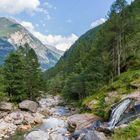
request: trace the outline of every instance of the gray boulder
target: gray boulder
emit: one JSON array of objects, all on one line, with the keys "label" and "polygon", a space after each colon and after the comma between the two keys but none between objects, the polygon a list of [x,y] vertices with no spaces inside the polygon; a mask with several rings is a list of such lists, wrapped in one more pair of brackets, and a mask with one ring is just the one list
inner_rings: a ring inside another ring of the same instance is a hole
[{"label": "gray boulder", "polygon": [[63,136],[60,134],[56,133],[52,133],[51,135],[50,133],[50,136],[49,140],[64,140]]},{"label": "gray boulder", "polygon": [[83,134],[82,132],[78,138],[78,140],[106,140],[106,138],[104,134],[104,133],[99,132],[90,130],[88,130],[85,134],[83,131]]},{"label": "gray boulder", "polygon": [[25,140],[49,140],[49,136],[48,133],[47,133],[43,131],[39,130],[37,131],[33,131],[26,136],[25,135]]},{"label": "gray boulder", "polygon": [[92,114],[87,113],[83,114],[76,114],[69,117],[68,117],[67,121],[68,119],[68,126],[69,124],[68,128],[70,132],[74,131],[74,129],[78,130],[82,130],[81,129],[90,127],[93,123],[94,122],[98,120],[99,120],[101,119],[97,116],[96,116]]},{"label": "gray boulder", "polygon": [[13,104],[8,102],[1,102],[0,105],[0,111],[11,111],[13,108]]},{"label": "gray boulder", "polygon": [[19,105],[19,108],[24,110],[28,110],[35,113],[37,111],[38,105],[36,102],[28,100],[26,100],[22,101]]}]

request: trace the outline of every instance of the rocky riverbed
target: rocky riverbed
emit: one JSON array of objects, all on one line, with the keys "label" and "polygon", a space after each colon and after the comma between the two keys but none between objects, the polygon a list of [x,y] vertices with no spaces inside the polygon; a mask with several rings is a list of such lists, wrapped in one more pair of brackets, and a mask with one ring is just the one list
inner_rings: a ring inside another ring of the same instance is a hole
[{"label": "rocky riverbed", "polygon": [[[92,114],[87,113],[83,114],[79,114],[78,108],[77,110],[74,105],[70,105],[65,102],[61,96],[51,96],[49,95],[40,99],[36,102],[28,100],[23,101],[16,106],[11,103],[7,102],[0,102],[0,139],[13,140],[105,140],[106,136],[105,135],[110,133],[113,129],[120,127],[127,127],[126,124],[135,119],[139,116],[140,108],[140,104],[137,105],[137,100],[134,98],[126,98],[121,101],[113,107],[111,114],[110,121],[108,122],[102,122],[101,118]],[[22,132],[22,136],[21,134],[19,138],[16,134],[18,132]]]},{"label": "rocky riverbed", "polygon": [[99,132],[95,131],[94,126],[91,126],[98,120],[100,120],[100,118],[91,114],[78,114],[78,110],[74,107],[71,105],[66,104],[64,100],[59,96],[48,96],[37,101],[39,103],[28,100],[26,100],[22,102],[16,107],[11,103],[6,102],[2,102],[0,106],[0,139],[4,139],[15,140],[12,137],[13,134],[18,131],[24,132],[24,135],[19,139],[24,140],[74,140],[78,139],[79,140],[104,140],[105,138],[104,134]]}]

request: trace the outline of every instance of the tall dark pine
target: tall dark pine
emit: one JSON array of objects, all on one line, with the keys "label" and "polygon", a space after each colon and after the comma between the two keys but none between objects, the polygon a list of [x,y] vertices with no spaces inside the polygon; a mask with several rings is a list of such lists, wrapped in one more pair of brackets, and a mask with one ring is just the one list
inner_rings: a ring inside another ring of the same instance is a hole
[{"label": "tall dark pine", "polygon": [[16,101],[20,101],[26,98],[27,96],[25,90],[26,92],[25,83],[25,78],[24,69],[25,65],[24,60],[21,55],[15,52],[14,52],[10,54],[7,58],[5,62],[4,68],[5,82],[6,87],[6,91],[10,97],[11,100]]},{"label": "tall dark pine", "polygon": [[39,94],[40,78],[41,80],[40,76],[41,76],[40,64],[39,64],[37,56],[34,50],[32,49],[28,50],[28,51],[26,55],[26,76],[27,84],[26,82],[27,86],[27,93],[29,94],[29,98],[32,100],[34,100]]}]

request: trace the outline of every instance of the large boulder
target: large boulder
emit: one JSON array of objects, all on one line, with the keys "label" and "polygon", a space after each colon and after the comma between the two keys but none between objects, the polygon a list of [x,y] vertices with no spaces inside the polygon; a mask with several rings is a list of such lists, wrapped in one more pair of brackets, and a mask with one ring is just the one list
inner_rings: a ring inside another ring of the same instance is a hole
[{"label": "large boulder", "polygon": [[85,113],[87,114],[76,114],[69,117],[68,118],[69,129],[71,132],[71,129],[73,129],[72,131],[74,131],[74,129],[78,130],[85,128],[86,128],[90,127],[93,123],[94,122],[98,120],[100,120],[100,118],[92,114],[91,114]]},{"label": "large boulder", "polygon": [[0,111],[11,111],[13,108],[13,104],[8,102],[1,102],[0,105]]},{"label": "large boulder", "polygon": [[136,105],[140,104],[140,90],[137,91],[127,95],[123,95],[122,97],[122,101],[123,100],[127,98],[130,98],[135,99],[135,105]]},{"label": "large boulder", "polygon": [[[104,134],[105,133],[98,132],[94,130],[88,130],[85,132],[81,132],[78,137],[78,139],[79,140],[106,140],[106,138]],[[77,136],[76,135],[72,137],[75,139],[77,139]]]},{"label": "large boulder", "polygon": [[49,140],[49,136],[48,133],[40,130],[36,131],[33,131],[28,134],[25,138],[25,140]]},{"label": "large boulder", "polygon": [[62,135],[58,133],[51,133],[50,136],[49,140],[64,140],[64,139]]},{"label": "large boulder", "polygon": [[19,105],[19,108],[24,110],[28,110],[32,112],[36,112],[38,107],[38,103],[37,103],[33,101],[27,100],[22,101]]}]

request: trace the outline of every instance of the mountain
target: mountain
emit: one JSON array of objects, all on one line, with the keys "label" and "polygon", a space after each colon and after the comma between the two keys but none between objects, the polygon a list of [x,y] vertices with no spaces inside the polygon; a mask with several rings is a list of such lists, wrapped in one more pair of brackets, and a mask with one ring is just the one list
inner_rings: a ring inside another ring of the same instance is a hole
[{"label": "mountain", "polygon": [[[114,80],[117,76],[128,71],[140,69],[140,23],[140,1],[136,0],[130,5],[120,7],[120,5],[114,5],[118,7],[115,9],[111,9],[110,13],[113,12],[105,23],[89,31],[79,38],[71,47],[67,52],[66,51],[54,68],[52,68],[45,73],[46,75],[48,90],[53,94],[57,93],[61,93],[65,96],[70,99],[82,99],[88,96],[98,92],[101,88]],[[120,8],[119,11],[117,8]],[[116,9],[116,13],[114,12]],[[120,11],[120,13],[117,12]]]},{"label": "mountain", "polygon": [[53,49],[55,48],[48,47],[41,43],[41,41],[34,36],[26,29],[21,25],[15,21],[15,20],[3,17],[1,17],[0,20],[0,59],[0,64],[2,64],[3,63],[5,58],[8,54],[10,52],[15,50],[18,46],[22,45],[22,46],[26,43],[28,43],[30,47],[34,49],[38,57],[41,64],[42,69],[48,69],[54,66],[57,62],[61,56],[62,55],[59,51],[57,52],[58,51]]}]

